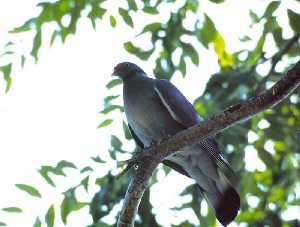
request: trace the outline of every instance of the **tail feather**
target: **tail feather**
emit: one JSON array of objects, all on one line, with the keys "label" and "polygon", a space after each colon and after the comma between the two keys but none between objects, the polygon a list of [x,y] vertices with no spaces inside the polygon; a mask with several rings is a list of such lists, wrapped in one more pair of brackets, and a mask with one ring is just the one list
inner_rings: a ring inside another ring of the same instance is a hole
[{"label": "tail feather", "polygon": [[224,189],[225,190],[219,191],[216,186],[216,190],[219,192],[217,193],[213,192],[209,192],[202,189],[202,192],[208,201],[209,204],[213,207],[215,215],[218,220],[223,226],[227,226],[228,224],[234,220],[240,208],[240,199],[239,195],[233,187],[228,183]]},{"label": "tail feather", "polygon": [[218,221],[223,225],[225,226],[227,225],[234,220],[237,214],[240,207],[240,198],[238,194],[232,186],[228,187],[226,191],[222,193],[220,200],[216,207],[214,207]]}]

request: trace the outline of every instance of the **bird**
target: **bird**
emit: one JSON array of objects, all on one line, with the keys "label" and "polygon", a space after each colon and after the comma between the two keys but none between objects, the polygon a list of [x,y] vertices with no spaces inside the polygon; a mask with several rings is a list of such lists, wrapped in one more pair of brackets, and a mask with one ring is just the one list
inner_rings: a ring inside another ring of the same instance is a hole
[{"label": "bird", "polygon": [[[123,83],[123,94],[124,110],[128,123],[129,129],[137,145],[142,148],[146,148],[158,142],[192,126],[200,124],[203,120],[193,106],[181,92],[177,87],[167,80],[150,78],[141,67],[131,62],[123,62],[116,65],[112,75],[120,78]],[[214,137],[210,137],[193,145],[189,145],[181,151],[177,151],[163,160],[163,163],[178,172],[186,176],[195,180],[197,186],[212,208],[213,212],[220,223],[225,227],[234,220],[237,215],[240,208],[240,198],[238,193],[224,174],[228,170],[233,171],[228,163],[222,155],[218,143]]]}]

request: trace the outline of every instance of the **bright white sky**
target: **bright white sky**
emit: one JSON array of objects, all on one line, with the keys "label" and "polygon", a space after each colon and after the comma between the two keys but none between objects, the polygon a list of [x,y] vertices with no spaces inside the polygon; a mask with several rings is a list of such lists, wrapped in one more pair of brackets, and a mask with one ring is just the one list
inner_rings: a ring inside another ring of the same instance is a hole
[{"label": "bright white sky", "polygon": [[[108,94],[121,94],[120,88],[106,92],[105,85],[109,80],[114,65],[123,60],[133,61],[139,64],[148,72],[152,72],[153,61],[141,62],[124,51],[122,45],[124,41],[132,40],[135,36],[136,32],[119,21],[116,29],[111,29],[107,16],[98,26],[97,32],[93,31],[88,20],[80,20],[76,35],[68,38],[66,44],[56,42],[52,48],[48,47],[49,34],[45,34],[43,46],[38,64],[34,64],[30,59],[23,70],[19,68],[18,58],[12,58],[16,63],[13,69],[13,82],[12,87],[8,94],[4,94],[4,82],[0,79],[0,150],[2,155],[0,161],[0,177],[1,181],[0,196],[0,207],[18,206],[24,209],[25,214],[8,214],[0,211],[0,220],[5,222],[12,226],[31,226],[36,215],[40,211],[44,213],[50,204],[61,199],[56,191],[51,189],[40,177],[36,170],[42,165],[52,165],[63,159],[71,161],[82,167],[90,163],[89,157],[99,155],[105,157],[109,145],[110,133],[119,134],[122,129],[121,124],[115,124],[105,130],[95,129],[105,116],[101,116],[99,112],[102,108],[103,98]],[[249,33],[249,20],[248,11],[250,6],[257,12],[262,12],[266,5],[266,1],[249,1],[229,0],[224,4],[220,5],[210,4],[206,1],[201,1],[201,5],[213,19],[228,43],[228,51],[239,49],[238,38],[245,34],[255,34],[255,32]],[[40,1],[34,0],[21,1],[11,0],[9,1],[0,1],[0,26],[1,48],[11,39],[19,43],[17,51],[29,53],[31,46],[31,37],[27,34],[16,37],[8,36],[6,31],[21,24],[26,20],[40,11],[34,6]],[[182,200],[176,199],[176,195],[184,188],[185,183],[175,187],[171,186],[175,181],[190,182],[184,177],[174,173],[153,187],[152,200],[155,206],[155,211],[159,210],[158,218],[167,227],[170,220],[176,225],[178,219],[175,213],[167,209],[180,204]],[[200,49],[207,54],[200,53],[200,64],[199,68],[192,66],[188,69],[188,77],[183,80],[180,75],[176,75],[173,81],[191,101],[202,92],[209,75],[218,70],[215,56],[205,50]],[[14,187],[15,183],[26,183],[37,187],[45,195],[42,201],[30,197]],[[69,225],[81,227],[91,221],[84,209],[80,214],[71,216]],[[74,178],[69,178],[67,183],[59,177],[58,181],[70,185],[79,181],[74,173]],[[143,26],[144,21],[140,19],[136,22],[139,29]],[[192,211],[187,209],[185,216],[192,217]],[[0,59],[0,64],[5,64],[8,59]],[[51,31],[51,26],[46,28]],[[66,187],[60,187],[61,191]],[[168,188],[168,194],[164,189]],[[55,226],[61,226],[60,222]]]}]

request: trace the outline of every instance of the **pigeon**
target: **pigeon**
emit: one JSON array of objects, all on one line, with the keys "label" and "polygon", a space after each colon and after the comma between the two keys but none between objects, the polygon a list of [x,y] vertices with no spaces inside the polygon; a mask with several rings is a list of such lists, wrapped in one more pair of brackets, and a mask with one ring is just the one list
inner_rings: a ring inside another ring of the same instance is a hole
[{"label": "pigeon", "polygon": [[[127,62],[122,62],[115,67],[112,75],[120,78],[123,82],[123,95],[124,107],[129,129],[137,145],[142,148],[146,148],[158,142],[192,126],[200,124],[203,120],[190,102],[186,98],[172,83],[167,80],[161,79],[153,79],[147,76],[143,69],[133,63]],[[163,160],[163,163],[182,174],[195,180],[197,186],[212,208],[215,215],[219,222],[225,227],[234,220],[240,208],[240,199],[239,195],[225,175],[226,171],[231,169],[229,164],[223,157],[217,142],[212,136],[195,144],[187,146],[181,151],[177,151]]]}]

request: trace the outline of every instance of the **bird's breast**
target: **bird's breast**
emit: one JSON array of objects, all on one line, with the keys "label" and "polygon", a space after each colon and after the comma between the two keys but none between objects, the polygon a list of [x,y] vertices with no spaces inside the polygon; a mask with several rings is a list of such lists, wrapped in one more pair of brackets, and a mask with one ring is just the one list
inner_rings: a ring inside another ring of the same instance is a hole
[{"label": "bird's breast", "polygon": [[142,88],[135,89],[134,93],[124,91],[124,106],[125,112],[128,122],[131,126],[134,131],[146,146],[151,144],[151,142],[160,140],[167,136],[172,135],[176,133],[181,130],[177,123],[168,112],[161,102],[159,98],[155,92],[154,88],[150,87]]}]

